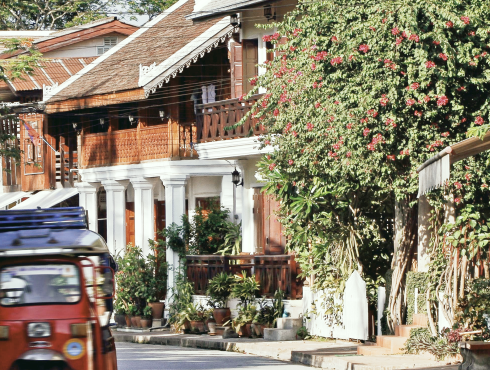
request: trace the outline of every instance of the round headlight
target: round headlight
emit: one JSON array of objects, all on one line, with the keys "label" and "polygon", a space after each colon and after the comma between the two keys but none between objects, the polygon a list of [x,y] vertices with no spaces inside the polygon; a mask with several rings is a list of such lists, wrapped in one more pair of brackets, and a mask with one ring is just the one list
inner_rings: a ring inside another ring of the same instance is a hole
[{"label": "round headlight", "polygon": [[28,337],[36,338],[49,337],[51,334],[50,324],[48,323],[41,322],[39,323],[29,323],[27,329],[28,333]]}]

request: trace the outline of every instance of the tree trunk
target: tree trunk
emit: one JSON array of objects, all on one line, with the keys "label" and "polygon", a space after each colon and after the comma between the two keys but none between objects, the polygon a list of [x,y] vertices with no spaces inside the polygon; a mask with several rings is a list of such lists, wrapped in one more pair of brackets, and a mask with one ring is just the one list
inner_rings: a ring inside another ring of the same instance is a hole
[{"label": "tree trunk", "polygon": [[392,264],[393,269],[391,290],[389,300],[390,317],[388,321],[390,329],[394,332],[395,325],[401,325],[405,319],[403,313],[403,306],[405,291],[405,277],[411,266],[414,251],[416,246],[417,234],[417,219],[418,215],[416,206],[410,207],[408,203],[416,197],[411,196],[401,202],[397,202],[397,208],[395,224],[395,249]]}]

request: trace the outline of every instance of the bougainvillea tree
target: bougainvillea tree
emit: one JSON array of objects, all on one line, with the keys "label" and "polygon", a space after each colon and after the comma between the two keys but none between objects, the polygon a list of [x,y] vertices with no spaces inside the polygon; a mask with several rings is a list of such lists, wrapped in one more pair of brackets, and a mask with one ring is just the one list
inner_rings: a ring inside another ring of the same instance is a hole
[{"label": "bougainvillea tree", "polygon": [[[305,272],[316,277],[317,287],[340,287],[353,269],[361,270],[366,278],[374,280],[388,268],[383,262],[391,251],[392,280],[389,304],[392,324],[401,322],[405,273],[411,268],[417,241],[417,217],[416,198],[418,187],[417,167],[445,146],[463,139],[469,127],[489,122],[490,63],[490,11],[485,1],[463,0],[364,1],[360,4],[351,0],[325,0],[301,3],[264,39],[276,44],[276,57],[266,65],[265,74],[251,80],[256,93],[261,86],[267,91],[253,112],[254,119],[268,130],[263,144],[273,144],[276,150],[260,163],[261,171],[267,182],[267,189],[282,201],[281,212],[290,247],[299,254]],[[392,234],[394,217],[396,235]]]}]

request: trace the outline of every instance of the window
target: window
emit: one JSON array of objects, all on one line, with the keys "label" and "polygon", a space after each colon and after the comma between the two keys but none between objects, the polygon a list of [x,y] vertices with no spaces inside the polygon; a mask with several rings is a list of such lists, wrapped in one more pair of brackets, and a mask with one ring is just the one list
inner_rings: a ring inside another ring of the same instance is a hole
[{"label": "window", "polygon": [[52,304],[75,303],[79,301],[81,296],[80,281],[78,268],[72,264],[47,264],[45,265],[21,265],[5,267],[0,270],[0,303],[5,306],[14,306],[28,304]]},{"label": "window", "polygon": [[108,51],[111,48],[117,44],[117,37],[104,37],[104,42],[103,46],[97,46],[97,55],[101,55]]}]

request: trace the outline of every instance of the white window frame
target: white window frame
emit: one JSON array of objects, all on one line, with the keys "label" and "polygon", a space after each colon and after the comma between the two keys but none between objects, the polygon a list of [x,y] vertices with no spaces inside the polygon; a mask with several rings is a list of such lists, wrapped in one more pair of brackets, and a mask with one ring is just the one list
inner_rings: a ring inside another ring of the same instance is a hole
[{"label": "white window frame", "polygon": [[107,37],[104,37],[103,45],[97,46],[96,47],[96,55],[98,56],[102,55],[117,44],[118,42],[118,37],[116,36],[111,36]]}]

